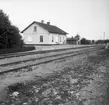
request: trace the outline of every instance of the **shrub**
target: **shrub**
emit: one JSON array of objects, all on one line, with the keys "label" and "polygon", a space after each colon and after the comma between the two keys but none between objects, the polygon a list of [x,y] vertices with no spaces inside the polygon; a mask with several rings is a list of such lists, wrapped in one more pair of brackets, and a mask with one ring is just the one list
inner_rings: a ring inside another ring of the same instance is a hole
[{"label": "shrub", "polygon": [[2,49],[0,50],[0,54],[12,53],[21,52],[34,50],[36,48],[33,46],[29,46],[27,47],[19,47],[8,49],[10,48],[6,49]]}]

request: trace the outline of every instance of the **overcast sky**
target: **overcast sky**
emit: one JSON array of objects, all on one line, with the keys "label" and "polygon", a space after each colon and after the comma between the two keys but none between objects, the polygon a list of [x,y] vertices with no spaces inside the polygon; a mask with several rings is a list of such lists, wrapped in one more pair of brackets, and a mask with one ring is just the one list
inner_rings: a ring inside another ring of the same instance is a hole
[{"label": "overcast sky", "polygon": [[82,38],[83,37],[90,39],[103,39],[103,32],[105,32],[105,38],[109,38],[109,0],[0,0],[0,9],[1,9],[6,13],[9,15],[9,19],[11,20],[12,24],[16,25],[21,31],[26,27],[32,22],[35,21],[39,21],[44,20],[45,22],[50,21],[52,25],[55,25],[59,27],[68,33],[69,33],[69,36],[75,36],[77,33],[78,32]]}]

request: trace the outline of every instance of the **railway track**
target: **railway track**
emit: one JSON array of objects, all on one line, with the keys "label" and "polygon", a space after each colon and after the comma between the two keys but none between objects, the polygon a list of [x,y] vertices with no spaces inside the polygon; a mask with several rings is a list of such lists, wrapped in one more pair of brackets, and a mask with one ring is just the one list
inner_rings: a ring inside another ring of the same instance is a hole
[{"label": "railway track", "polygon": [[[46,53],[57,52],[69,50],[76,49],[82,49],[88,47],[96,47],[96,45],[86,45],[88,46],[75,47],[71,48],[57,49],[46,50],[38,51],[32,51],[22,52],[14,53],[4,54],[0,54],[0,60],[3,59],[7,58],[18,57],[22,56],[29,55],[41,54]],[[99,45],[98,44],[98,46],[99,46]]]},{"label": "railway track", "polygon": [[[38,55],[34,56],[30,57],[32,58],[27,58],[27,60],[25,56],[23,59],[17,60],[18,59],[14,60],[12,59],[11,63],[10,61],[9,61],[2,63],[4,62],[0,62],[0,67],[2,67],[16,64],[25,63],[30,61],[34,61],[48,58],[53,57],[55,57],[65,55],[77,53],[79,53],[77,52],[81,50],[71,51],[73,50],[67,50],[69,51],[61,52],[63,51],[56,53],[43,54],[43,55],[40,54],[37,56]],[[86,48],[80,51],[85,51],[83,50],[88,49]],[[96,48],[92,48],[92,50],[94,49]]]},{"label": "railway track", "polygon": [[59,53],[58,51],[58,55],[56,51],[54,54],[49,55],[50,53],[50,52],[46,54],[49,54],[44,56],[40,57],[42,56],[38,57],[29,59],[20,61],[4,63],[5,64],[0,64],[0,74],[2,74],[14,71],[21,70],[24,68],[25,68],[29,69],[27,68],[30,67],[46,63],[51,62],[57,60],[63,59],[69,57],[80,55],[86,53],[90,53],[92,52],[101,50],[103,48],[100,46],[96,46],[98,47],[93,47],[78,49],[77,51],[71,50],[71,49],[67,51],[68,50],[64,51],[62,49]]},{"label": "railway track", "polygon": [[[38,54],[28,55],[16,57],[7,58],[0,60],[0,66],[4,66],[9,64],[10,65],[14,63],[17,64],[21,62],[22,62],[26,61],[25,62],[29,61],[33,60],[31,61],[43,59],[49,57],[58,56],[56,55],[60,56],[60,55],[73,53],[78,51],[87,49],[88,48],[83,48],[81,49],[72,49],[64,50],[63,52],[63,50],[55,52],[44,53]],[[93,48],[95,47],[91,47],[89,48]]]}]

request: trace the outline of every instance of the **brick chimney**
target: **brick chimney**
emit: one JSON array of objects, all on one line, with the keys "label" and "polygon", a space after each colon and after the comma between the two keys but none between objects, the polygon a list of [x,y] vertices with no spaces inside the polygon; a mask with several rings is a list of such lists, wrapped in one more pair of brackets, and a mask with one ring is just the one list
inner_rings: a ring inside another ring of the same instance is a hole
[{"label": "brick chimney", "polygon": [[50,25],[50,22],[47,22],[48,25]]},{"label": "brick chimney", "polygon": [[41,20],[41,23],[44,23],[44,20]]}]

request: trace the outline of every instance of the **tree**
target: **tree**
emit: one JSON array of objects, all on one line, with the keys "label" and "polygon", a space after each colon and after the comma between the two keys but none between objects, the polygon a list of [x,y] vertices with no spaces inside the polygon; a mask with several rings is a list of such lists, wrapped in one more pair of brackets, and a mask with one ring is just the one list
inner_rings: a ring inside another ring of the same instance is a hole
[{"label": "tree", "polygon": [[6,15],[1,9],[0,12],[0,48],[10,48],[16,46],[20,46],[22,41],[21,39],[21,35],[19,34],[20,32],[18,28],[16,26],[12,25],[10,21],[8,15],[7,17],[7,13]]},{"label": "tree", "polygon": [[107,43],[109,43],[109,39],[108,39],[104,40],[105,45]]},{"label": "tree", "polygon": [[109,39],[104,39],[106,40],[98,40],[94,43],[99,44],[101,44],[106,43],[104,44],[109,43]]},{"label": "tree", "polygon": [[95,44],[95,40],[92,40],[91,43],[94,44]]},{"label": "tree", "polygon": [[81,44],[90,44],[91,42],[91,41],[84,38],[83,38],[79,41],[81,41]]}]

